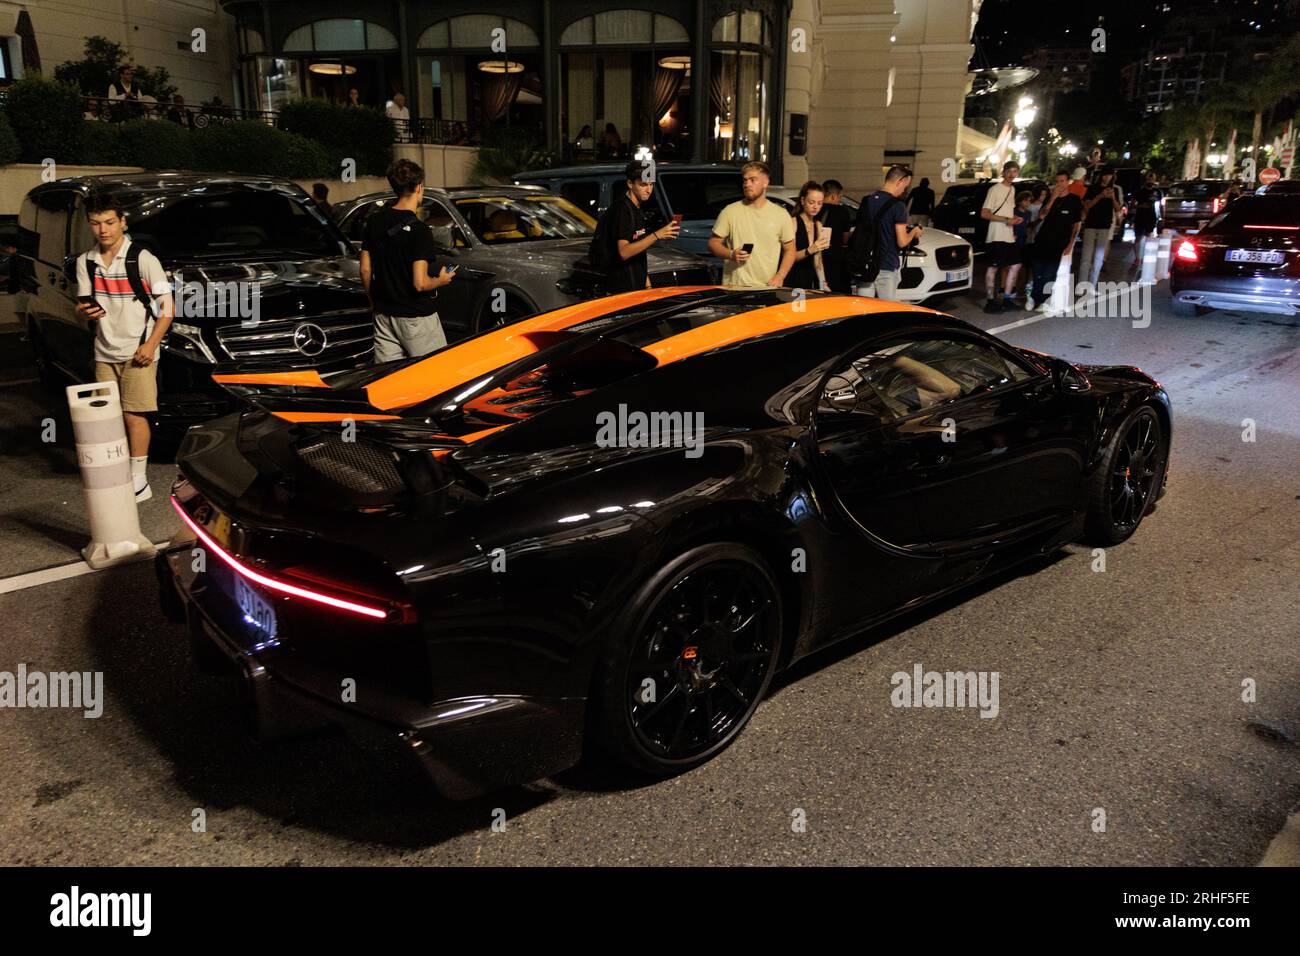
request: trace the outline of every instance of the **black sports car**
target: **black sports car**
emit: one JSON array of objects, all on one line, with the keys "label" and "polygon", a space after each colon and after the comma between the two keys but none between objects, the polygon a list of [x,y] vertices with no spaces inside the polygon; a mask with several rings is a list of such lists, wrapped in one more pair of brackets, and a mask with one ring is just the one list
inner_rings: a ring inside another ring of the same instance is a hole
[{"label": "black sports car", "polygon": [[303,703],[325,722],[365,721],[403,736],[446,794],[464,796],[550,774],[598,749],[655,775],[677,773],[717,755],[748,722],[776,671],[811,651],[915,605],[1081,537],[1109,546],[1131,536],[1164,487],[1171,426],[1170,400],[1158,383],[1135,367],[1080,366],[1009,346],[969,325],[931,310],[857,297],[703,287],[654,289],[586,302],[493,330],[426,357],[322,378],[314,372],[228,376],[225,382],[250,408],[189,430],[172,501],[185,526],[158,561],[165,608],[187,624],[202,661],[234,660],[245,674],[255,722],[263,733],[302,726]]}]

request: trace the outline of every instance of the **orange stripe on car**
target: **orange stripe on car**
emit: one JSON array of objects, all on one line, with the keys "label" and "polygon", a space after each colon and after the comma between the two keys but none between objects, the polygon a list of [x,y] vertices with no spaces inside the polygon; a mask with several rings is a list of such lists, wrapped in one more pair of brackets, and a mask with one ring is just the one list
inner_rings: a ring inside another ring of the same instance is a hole
[{"label": "orange stripe on car", "polygon": [[933,310],[892,302],[853,296],[835,296],[805,299],[799,302],[759,308],[708,324],[645,346],[642,350],[656,357],[661,365],[694,356],[718,348],[788,329],[856,314],[861,315],[907,311],[933,313]]},{"label": "orange stripe on car", "polygon": [[514,323],[494,332],[472,339],[433,355],[423,361],[399,370],[366,387],[367,395],[373,407],[387,409],[405,407],[423,401],[457,386],[468,385],[503,366],[540,350],[542,346],[528,338],[529,332],[562,331],[574,325],[636,305],[707,288],[675,286],[626,293],[583,302]]},{"label": "orange stripe on car", "polygon": [[329,387],[316,370],[302,370],[304,371],[218,374],[212,376],[214,382],[225,384],[276,385],[323,388]]}]

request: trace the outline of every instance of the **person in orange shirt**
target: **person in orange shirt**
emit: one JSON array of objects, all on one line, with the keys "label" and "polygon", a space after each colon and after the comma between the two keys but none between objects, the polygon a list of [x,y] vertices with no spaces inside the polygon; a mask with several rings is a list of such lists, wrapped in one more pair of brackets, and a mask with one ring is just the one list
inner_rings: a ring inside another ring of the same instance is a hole
[{"label": "person in orange shirt", "polygon": [[1073,171],[1071,175],[1068,191],[1082,200],[1085,196],[1087,191],[1086,177],[1087,173],[1086,169],[1082,166],[1078,166]]}]

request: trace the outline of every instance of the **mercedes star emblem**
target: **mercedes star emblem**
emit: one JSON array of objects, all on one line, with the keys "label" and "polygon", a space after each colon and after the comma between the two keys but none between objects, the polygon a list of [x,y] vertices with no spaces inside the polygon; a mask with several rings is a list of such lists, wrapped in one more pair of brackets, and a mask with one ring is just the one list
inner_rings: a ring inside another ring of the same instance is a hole
[{"label": "mercedes star emblem", "polygon": [[327,344],[327,335],[321,327],[312,323],[301,323],[294,329],[293,340],[294,346],[305,356],[313,357],[322,354]]}]

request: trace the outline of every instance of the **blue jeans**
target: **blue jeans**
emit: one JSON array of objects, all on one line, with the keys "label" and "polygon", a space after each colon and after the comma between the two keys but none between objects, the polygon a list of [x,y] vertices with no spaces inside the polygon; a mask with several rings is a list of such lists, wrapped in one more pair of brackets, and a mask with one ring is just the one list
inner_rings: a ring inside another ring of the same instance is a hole
[{"label": "blue jeans", "polygon": [[1046,288],[1047,283],[1055,280],[1062,256],[1060,251],[1053,250],[1044,255],[1035,250],[1034,256],[1031,261],[1033,274],[1033,284],[1032,297],[1039,305],[1047,300]]}]

